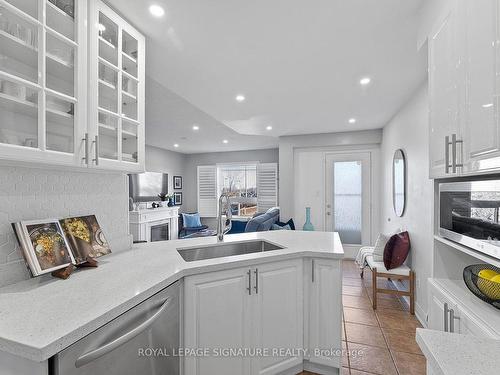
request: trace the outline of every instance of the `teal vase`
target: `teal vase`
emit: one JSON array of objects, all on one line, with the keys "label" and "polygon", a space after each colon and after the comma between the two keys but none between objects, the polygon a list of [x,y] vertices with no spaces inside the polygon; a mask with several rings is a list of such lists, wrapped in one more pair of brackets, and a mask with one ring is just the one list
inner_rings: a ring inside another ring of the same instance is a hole
[{"label": "teal vase", "polygon": [[313,231],[315,230],[313,225],[311,222],[311,209],[310,207],[306,207],[306,221],[303,226],[303,230],[306,231]]}]

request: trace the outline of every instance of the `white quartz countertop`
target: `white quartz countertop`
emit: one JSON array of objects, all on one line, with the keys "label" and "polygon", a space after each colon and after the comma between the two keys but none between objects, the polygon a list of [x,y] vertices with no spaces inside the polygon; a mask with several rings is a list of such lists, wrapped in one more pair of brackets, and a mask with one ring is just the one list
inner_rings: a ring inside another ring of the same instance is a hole
[{"label": "white quartz countertop", "polygon": [[492,339],[480,338],[470,335],[465,335],[425,329],[417,329],[416,338],[417,342],[436,375],[489,375],[498,373],[500,366],[500,341]]},{"label": "white quartz countertop", "polygon": [[44,361],[184,276],[260,263],[303,257],[343,258],[344,253],[338,234],[322,232],[282,231],[263,232],[226,235],[224,242],[236,242],[263,239],[281,246],[286,249],[190,262],[185,262],[178,253],[177,248],[200,246],[218,243],[215,237],[210,237],[140,244],[134,245],[132,249],[109,255],[100,259],[98,268],[79,269],[66,280],[61,280],[50,277],[41,277],[29,280],[0,289],[0,350],[35,361]]}]

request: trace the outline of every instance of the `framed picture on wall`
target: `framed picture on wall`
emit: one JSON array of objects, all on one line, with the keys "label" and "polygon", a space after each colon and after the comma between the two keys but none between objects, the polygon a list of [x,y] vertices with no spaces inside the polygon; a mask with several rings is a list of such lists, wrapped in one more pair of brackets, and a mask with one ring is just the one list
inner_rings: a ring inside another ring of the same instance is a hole
[{"label": "framed picture on wall", "polygon": [[182,192],[174,192],[174,205],[182,205]]},{"label": "framed picture on wall", "polygon": [[173,179],[173,185],[174,189],[182,189],[182,176],[174,176]]}]

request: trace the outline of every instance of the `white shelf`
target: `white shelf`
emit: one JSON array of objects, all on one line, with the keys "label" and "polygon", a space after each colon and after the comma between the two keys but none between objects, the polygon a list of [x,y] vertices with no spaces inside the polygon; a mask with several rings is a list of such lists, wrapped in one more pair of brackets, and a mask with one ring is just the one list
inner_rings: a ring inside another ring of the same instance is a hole
[{"label": "white shelf", "polygon": [[10,96],[4,93],[0,93],[0,106],[4,108],[13,112],[22,114],[27,115],[32,117],[36,117],[38,113],[38,105],[29,101]]},{"label": "white shelf", "polygon": [[105,59],[99,56],[98,58],[99,62],[113,70],[117,72],[120,70],[118,67]]},{"label": "white shelf", "polygon": [[136,133],[124,130],[122,130],[122,134],[125,135],[126,135],[137,138],[137,134]]},{"label": "white shelf", "polygon": [[104,38],[100,36],[98,37],[100,42],[105,45],[110,49],[115,50],[116,48],[116,46],[115,46],[110,42],[104,39]]},{"label": "white shelf", "polygon": [[129,93],[126,91],[122,90],[122,97],[123,101],[127,103],[127,104],[136,102],[137,100],[137,96],[134,95]]},{"label": "white shelf", "polygon": [[74,22],[74,17],[73,17],[68,14],[51,2],[47,0],[46,2],[48,11],[53,12],[53,14],[57,14],[63,19],[70,20],[73,24]]},{"label": "white shelf", "polygon": [[65,119],[69,119],[73,120],[74,119],[74,115],[61,111],[49,108],[48,109],[47,107],[46,112]]},{"label": "white shelf", "polygon": [[491,264],[495,266],[500,268],[500,260],[494,258],[482,253],[476,251],[470,248],[444,238],[438,235],[434,235],[435,240],[451,247],[461,252],[478,259],[479,260],[486,263]]},{"label": "white shelf", "polygon": [[23,64],[33,67],[35,69],[37,69],[38,61],[38,51],[36,47],[30,45],[24,41],[10,34],[5,31],[0,29],[0,34],[2,46],[2,54],[13,59],[18,61]]},{"label": "white shelf", "polygon": [[125,71],[122,71],[122,74],[128,78],[135,81],[136,82],[140,81],[138,79],[138,78]]},{"label": "white shelf", "polygon": [[134,125],[139,126],[140,124],[140,122],[139,121],[126,116],[127,115],[122,115],[121,117],[123,121],[128,122]]},{"label": "white shelf", "polygon": [[113,90],[116,90],[116,86],[111,83],[106,81],[102,79],[98,79],[99,84],[103,85]]},{"label": "white shelf", "polygon": [[122,51],[122,55],[131,62],[136,65],[137,65],[137,59],[131,56],[125,52]]}]

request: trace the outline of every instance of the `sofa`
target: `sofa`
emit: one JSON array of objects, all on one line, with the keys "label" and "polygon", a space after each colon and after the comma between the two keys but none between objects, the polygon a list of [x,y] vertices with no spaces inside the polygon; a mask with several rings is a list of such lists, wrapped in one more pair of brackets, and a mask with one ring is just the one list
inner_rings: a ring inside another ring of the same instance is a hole
[{"label": "sofa", "polygon": [[255,214],[250,220],[246,221],[236,219],[232,220],[232,228],[229,234],[252,232],[267,231],[272,229],[273,224],[278,223],[279,219],[280,211],[278,207],[273,207],[265,212]]}]

